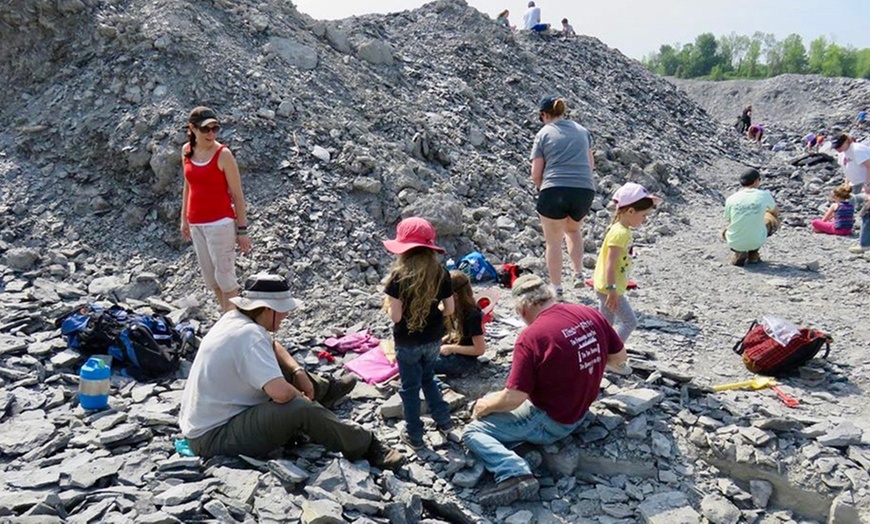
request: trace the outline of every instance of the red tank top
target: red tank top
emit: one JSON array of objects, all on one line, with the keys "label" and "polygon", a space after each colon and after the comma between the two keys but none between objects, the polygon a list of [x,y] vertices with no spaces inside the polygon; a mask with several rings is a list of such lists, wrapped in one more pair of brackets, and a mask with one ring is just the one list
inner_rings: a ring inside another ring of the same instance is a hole
[{"label": "red tank top", "polygon": [[195,165],[188,156],[183,158],[184,175],[189,187],[189,193],[187,205],[187,218],[190,224],[201,224],[213,222],[226,218],[236,218],[225,174],[218,166],[218,160],[221,152],[226,146],[221,145],[207,164],[203,166]]}]

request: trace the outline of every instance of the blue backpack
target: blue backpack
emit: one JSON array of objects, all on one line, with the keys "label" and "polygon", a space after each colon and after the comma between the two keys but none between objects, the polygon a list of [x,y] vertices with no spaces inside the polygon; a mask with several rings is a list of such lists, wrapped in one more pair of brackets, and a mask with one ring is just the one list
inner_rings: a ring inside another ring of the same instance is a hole
[{"label": "blue backpack", "polygon": [[486,259],[480,252],[474,251],[464,256],[459,262],[457,268],[467,274],[473,282],[478,282],[495,281],[499,278],[496,269]]},{"label": "blue backpack", "polygon": [[181,355],[187,343],[193,339],[195,329],[186,322],[175,326],[169,318],[159,315],[140,315],[116,305],[106,308],[90,303],[63,317],[59,321],[62,335],[66,337],[68,346],[86,356],[101,354],[111,355],[113,364],[119,364],[128,375],[139,380],[154,378],[175,371],[179,366]]}]

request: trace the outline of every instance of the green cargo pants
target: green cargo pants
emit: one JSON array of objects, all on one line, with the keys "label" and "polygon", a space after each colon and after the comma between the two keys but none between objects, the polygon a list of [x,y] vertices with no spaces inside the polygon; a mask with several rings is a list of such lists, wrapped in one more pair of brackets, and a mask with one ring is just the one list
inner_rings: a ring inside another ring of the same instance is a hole
[{"label": "green cargo pants", "polygon": [[[327,391],[329,382],[324,378],[311,374],[307,374],[314,387],[315,402],[301,396],[283,404],[268,402],[251,407],[235,416],[222,426],[213,429],[200,437],[189,439],[190,448],[199,456],[206,458],[218,455],[235,455],[242,454],[257,457],[261,457],[303,435],[307,436],[311,442],[324,446],[327,450],[341,452],[348,460],[357,460],[363,457],[368,449],[373,437],[372,433],[358,425],[343,422],[331,411],[316,401],[323,398]],[[285,378],[292,383],[292,376],[285,374]]]}]

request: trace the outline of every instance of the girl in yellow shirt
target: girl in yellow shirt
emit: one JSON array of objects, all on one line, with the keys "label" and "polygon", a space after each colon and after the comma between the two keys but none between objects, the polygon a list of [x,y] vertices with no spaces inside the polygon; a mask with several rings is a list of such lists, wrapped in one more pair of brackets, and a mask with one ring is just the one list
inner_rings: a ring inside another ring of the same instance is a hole
[{"label": "girl in yellow shirt", "polygon": [[[617,190],[613,198],[617,209],[612,222],[606,234],[599,252],[593,280],[596,293],[599,299],[599,309],[602,314],[615,328],[621,340],[625,342],[637,325],[637,319],[635,314],[624,295],[627,288],[632,261],[631,257],[632,229],[639,228],[653,209],[661,202],[661,198],[652,195],[641,185],[634,183],[626,183]],[[619,326],[614,325],[614,320],[618,320]]]}]

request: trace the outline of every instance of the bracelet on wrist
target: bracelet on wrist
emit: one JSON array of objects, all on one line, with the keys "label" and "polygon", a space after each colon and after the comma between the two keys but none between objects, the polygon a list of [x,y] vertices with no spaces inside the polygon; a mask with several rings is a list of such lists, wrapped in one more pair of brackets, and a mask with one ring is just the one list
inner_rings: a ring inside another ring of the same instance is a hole
[{"label": "bracelet on wrist", "polygon": [[614,284],[609,284],[605,286],[604,289],[608,291],[613,291],[617,290],[617,286]]},{"label": "bracelet on wrist", "polygon": [[237,232],[237,236],[248,236],[248,232],[245,230],[238,230]]},{"label": "bracelet on wrist", "polygon": [[305,373],[305,369],[301,367],[300,367],[293,370],[293,374]]}]

